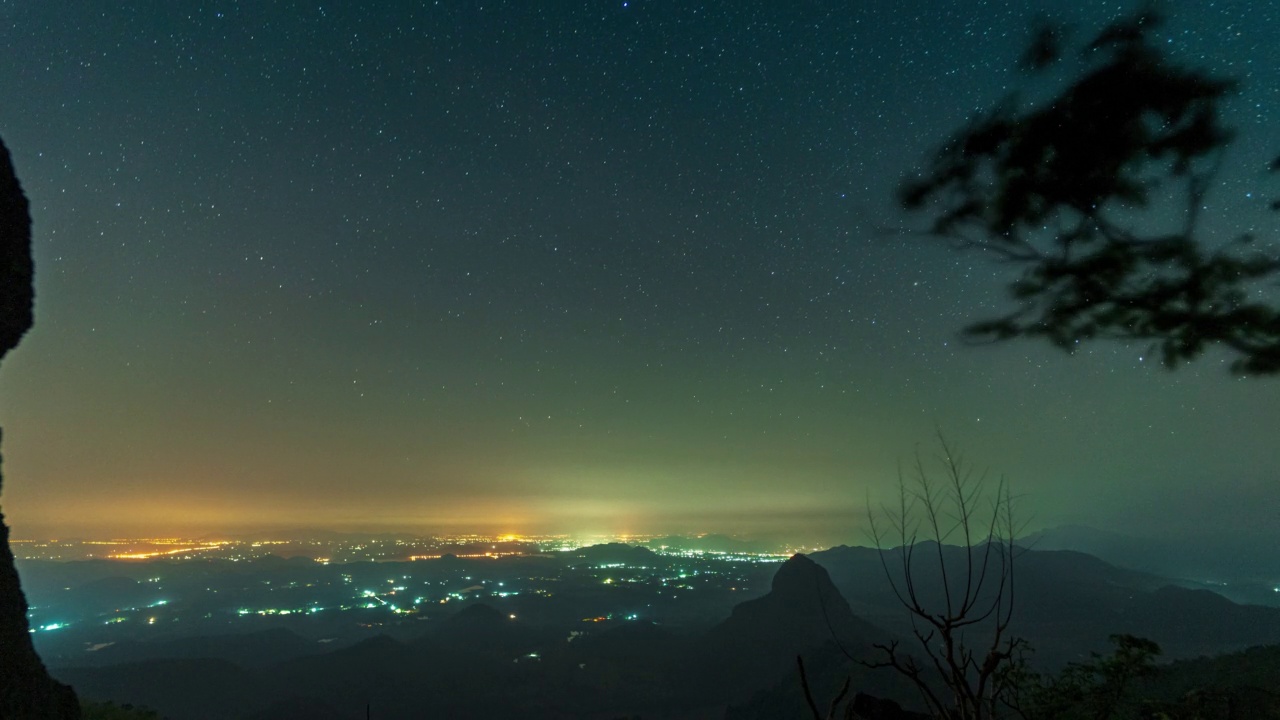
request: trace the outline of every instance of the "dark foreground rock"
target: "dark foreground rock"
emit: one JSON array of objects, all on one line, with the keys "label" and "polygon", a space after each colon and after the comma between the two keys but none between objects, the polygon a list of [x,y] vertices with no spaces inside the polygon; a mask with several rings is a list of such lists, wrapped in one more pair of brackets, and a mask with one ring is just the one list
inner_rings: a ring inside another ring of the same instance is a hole
[{"label": "dark foreground rock", "polygon": [[[9,541],[9,530],[0,511],[0,662],[4,663],[0,676],[0,717],[9,720],[60,720],[80,717],[79,705],[73,690],[52,679],[32,646],[27,618],[27,602],[22,592]],[[27,201],[16,178],[8,150],[0,140],[0,360],[15,347],[33,322],[33,266],[30,242],[30,219]],[[3,489],[3,476],[0,474],[0,494]]]}]

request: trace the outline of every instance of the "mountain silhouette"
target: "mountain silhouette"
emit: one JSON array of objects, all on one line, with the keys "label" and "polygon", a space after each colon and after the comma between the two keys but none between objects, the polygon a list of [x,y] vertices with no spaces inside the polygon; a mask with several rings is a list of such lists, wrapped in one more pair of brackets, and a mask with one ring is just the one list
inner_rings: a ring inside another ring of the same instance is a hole
[{"label": "mountain silhouette", "polygon": [[224,660],[202,659],[162,659],[116,665],[104,668],[67,668],[54,671],[59,679],[74,686],[82,697],[90,699],[109,698],[118,702],[157,709],[167,716],[208,720],[233,720],[264,706],[269,690],[255,674]]},{"label": "mountain silhouette", "polygon": [[847,601],[833,583],[827,570],[803,554],[796,554],[781,565],[772,582],[770,592],[764,596],[740,604],[734,608],[731,617],[713,631],[712,636],[733,637],[777,652],[796,651],[836,641],[850,649],[859,651],[872,643],[888,639],[885,632],[856,616]]},{"label": "mountain silhouette", "polygon": [[181,638],[153,642],[126,641],[113,644],[90,653],[81,653],[78,659],[84,664],[98,666],[159,659],[200,658],[225,660],[245,668],[262,668],[288,660],[332,650],[284,628],[272,628],[255,632]]},{"label": "mountain silhouette", "polygon": [[380,636],[322,655],[311,656],[283,663],[266,671],[265,677],[277,693],[287,693],[308,702],[316,701],[349,717],[363,716],[365,705],[369,704],[375,716],[386,718],[440,717],[467,718],[503,717],[510,712],[513,703],[509,696],[514,676],[512,660],[487,660],[475,654],[451,651],[436,644],[430,638],[404,643],[386,636]]},{"label": "mountain silhouette", "polygon": [[867,657],[874,644],[891,640],[888,633],[856,616],[823,567],[802,554],[796,554],[780,566],[766,595],[740,604],[734,608],[730,617],[708,632],[702,650],[709,683],[740,692],[756,690],[796,672],[796,655],[847,653],[853,657]]},{"label": "mountain silhouette", "polygon": [[532,651],[547,639],[544,634],[519,622],[514,618],[487,604],[478,602],[469,605],[441,622],[424,642],[431,642],[452,653],[477,654],[498,657],[509,663],[516,657]]},{"label": "mountain silhouette", "polygon": [[1020,543],[1037,550],[1070,550],[1087,553],[1119,567],[1130,568],[1167,577],[1196,581],[1229,582],[1211,589],[1241,603],[1280,605],[1280,601],[1269,582],[1280,563],[1280,554],[1269,538],[1255,533],[1208,534],[1196,537],[1158,538],[1136,536],[1079,525],[1066,525],[1043,529],[1020,539]]},{"label": "mountain silhouette", "polygon": [[1132,634],[1155,639],[1160,643],[1166,656],[1186,658],[1221,653],[1223,649],[1240,650],[1257,645],[1280,644],[1280,609],[1253,605],[1240,605],[1207,590],[1165,586],[1151,593],[1135,596],[1125,608],[1116,624],[1123,624]]},{"label": "mountain silhouette", "polygon": [[[1121,568],[1081,552],[1018,550],[1015,562],[1015,608],[1011,630],[1035,647],[1033,663],[1050,670],[1069,662],[1087,659],[1090,653],[1107,647],[1110,634],[1125,633],[1151,638],[1165,648],[1165,657],[1174,659],[1280,642],[1280,608],[1238,605],[1214,593],[1171,587],[1168,578]],[[841,546],[813,554],[814,560],[830,570],[834,582],[845,593],[858,615],[894,633],[909,635],[911,619],[888,583],[878,549]],[[937,547],[931,543],[918,546],[913,564],[916,590],[925,608],[940,608],[945,601],[936,559]],[[964,548],[944,546],[941,550],[943,561],[952,569],[964,567]],[[891,571],[900,577],[902,549],[886,550],[884,560]],[[997,584],[987,583],[983,594],[996,592]]]}]

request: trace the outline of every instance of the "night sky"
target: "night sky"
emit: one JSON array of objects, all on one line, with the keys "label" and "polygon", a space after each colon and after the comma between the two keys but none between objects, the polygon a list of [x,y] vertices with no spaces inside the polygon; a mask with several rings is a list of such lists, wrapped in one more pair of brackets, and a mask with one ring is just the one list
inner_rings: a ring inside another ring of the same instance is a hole
[{"label": "night sky", "polygon": [[[658,1],[225,2],[0,0],[0,128],[33,206],[37,271],[37,324],[0,372],[6,512],[17,536],[231,532],[275,528],[537,532],[726,532],[828,543],[861,541],[866,499],[891,495],[898,465],[941,430],[979,466],[1009,477],[1031,528],[1075,521],[1140,533],[1264,533],[1280,509],[1280,379],[1232,378],[1217,353],[1171,375],[1136,345],[1097,343],[1071,357],[1031,341],[976,348],[958,342],[961,327],[1004,310],[1005,269],[930,242],[881,232],[917,221],[897,211],[893,190],[962,121],[1027,80],[1012,68],[1041,12],[1068,21],[1083,38],[1130,7],[1112,2],[978,2]],[[1227,116],[1240,132],[1205,214],[1210,239],[1249,229],[1280,239],[1260,209],[1276,194],[1262,172],[1280,144],[1280,3],[1176,2],[1160,35],[1178,58],[1243,80]]]}]

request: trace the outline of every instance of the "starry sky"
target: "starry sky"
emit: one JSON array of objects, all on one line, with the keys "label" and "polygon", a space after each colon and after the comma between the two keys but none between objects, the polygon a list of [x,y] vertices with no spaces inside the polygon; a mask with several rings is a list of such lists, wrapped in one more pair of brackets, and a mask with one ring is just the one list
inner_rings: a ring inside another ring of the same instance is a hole
[{"label": "starry sky", "polygon": [[[1265,533],[1280,506],[1280,379],[1232,378],[1216,353],[1174,374],[1160,369],[1141,346],[1099,343],[1070,356],[1031,342],[972,348],[958,341],[960,327],[1003,310],[1006,269],[927,241],[883,232],[912,222],[895,205],[894,188],[968,117],[1029,81],[1012,68],[1040,16],[1058,17],[1084,36],[1131,8],[1111,1],[1024,3],[970,0],[669,2],[659,0],[224,2],[0,0],[0,128],[33,206],[37,271],[36,325],[0,372],[6,511],[16,536],[205,533],[292,527],[527,532],[722,532],[830,543],[861,541],[867,500],[892,495],[898,466],[941,429],[979,467],[1010,479],[1030,528],[1075,522],[1150,534]],[[1176,57],[1241,79],[1227,116],[1240,132],[1204,215],[1210,238],[1250,229],[1280,237],[1262,213],[1265,163],[1280,149],[1280,5],[1247,1],[1207,2],[1172,2],[1161,36]]]}]

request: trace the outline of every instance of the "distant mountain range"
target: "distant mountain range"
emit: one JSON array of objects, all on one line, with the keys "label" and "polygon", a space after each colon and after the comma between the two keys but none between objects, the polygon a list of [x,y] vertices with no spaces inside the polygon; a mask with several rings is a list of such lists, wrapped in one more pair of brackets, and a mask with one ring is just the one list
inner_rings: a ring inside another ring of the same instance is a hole
[{"label": "distant mountain range", "polygon": [[1037,550],[1071,550],[1090,554],[1117,566],[1151,573],[1181,581],[1185,585],[1203,587],[1242,603],[1260,604],[1280,607],[1280,556],[1275,537],[1266,538],[1234,536],[1207,538],[1158,539],[1136,536],[1079,525],[1067,525],[1041,530],[1018,540],[1023,546]]},{"label": "distant mountain range", "polygon": [[[1039,664],[1050,667],[1089,657],[1090,652],[1107,648],[1109,634],[1127,633],[1156,640],[1164,649],[1166,658],[1182,658],[1242,649],[1254,645],[1280,643],[1280,608],[1240,605],[1209,591],[1178,587],[1168,579],[1151,574],[1120,568],[1087,554],[1070,551],[1024,550],[1017,556],[1013,581],[1015,604],[1013,631],[1031,641]],[[885,578],[880,552],[872,548],[842,546],[813,554],[812,559],[829,570],[836,585],[863,617],[892,632],[910,635],[909,619]],[[918,590],[927,606],[938,607],[943,601],[936,546],[921,544],[913,557]],[[955,569],[964,567],[964,550],[944,545],[942,555],[955,581]],[[885,551],[888,568],[901,567],[902,549]]]}]

